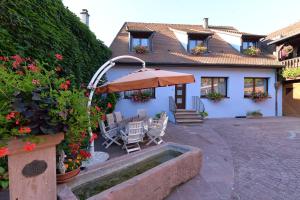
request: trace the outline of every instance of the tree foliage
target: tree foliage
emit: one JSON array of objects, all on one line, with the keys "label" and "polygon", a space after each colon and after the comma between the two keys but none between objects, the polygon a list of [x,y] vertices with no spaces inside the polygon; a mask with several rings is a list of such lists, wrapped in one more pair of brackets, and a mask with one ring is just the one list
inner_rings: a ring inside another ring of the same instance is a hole
[{"label": "tree foliage", "polygon": [[19,54],[23,56],[45,61],[53,59],[56,53],[62,54],[64,59],[61,65],[67,73],[76,76],[76,83],[87,83],[97,68],[107,60],[111,54],[110,50],[104,45],[102,41],[98,40],[85,24],[81,23],[78,17],[64,6],[61,0],[0,0],[0,55],[10,55]]}]

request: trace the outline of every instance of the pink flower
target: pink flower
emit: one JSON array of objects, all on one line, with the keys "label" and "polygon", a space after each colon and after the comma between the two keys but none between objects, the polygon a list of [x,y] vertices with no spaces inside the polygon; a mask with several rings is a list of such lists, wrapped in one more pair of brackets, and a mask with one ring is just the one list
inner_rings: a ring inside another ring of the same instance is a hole
[{"label": "pink flower", "polygon": [[33,79],[32,82],[32,84],[37,85],[41,84],[40,83],[40,81],[35,79]]},{"label": "pink flower", "polygon": [[9,151],[8,153],[8,148],[6,147],[1,147],[0,150],[0,158],[5,156],[8,155]]},{"label": "pink flower", "polygon": [[112,108],[112,104],[109,102],[107,105],[108,108]]},{"label": "pink flower", "polygon": [[61,83],[60,85],[60,89],[64,90],[68,90],[69,86],[67,83]]},{"label": "pink flower", "polygon": [[56,59],[58,60],[62,60],[63,58],[64,57],[60,54],[55,54]]},{"label": "pink flower", "polygon": [[31,64],[27,67],[28,69],[29,70],[33,72],[37,72],[38,71],[38,67],[33,64]]},{"label": "pink flower", "polygon": [[31,151],[35,149],[36,148],[36,144],[35,143],[27,142],[26,143],[24,147],[24,150],[27,151]]}]

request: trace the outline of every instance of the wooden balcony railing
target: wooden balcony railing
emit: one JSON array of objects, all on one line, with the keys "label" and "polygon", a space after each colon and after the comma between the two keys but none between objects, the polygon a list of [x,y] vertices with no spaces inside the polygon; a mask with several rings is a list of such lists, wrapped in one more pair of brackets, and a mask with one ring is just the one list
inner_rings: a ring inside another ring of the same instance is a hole
[{"label": "wooden balcony railing", "polygon": [[280,62],[286,66],[286,68],[289,68],[300,67],[300,57],[294,57],[296,58],[288,59]]}]

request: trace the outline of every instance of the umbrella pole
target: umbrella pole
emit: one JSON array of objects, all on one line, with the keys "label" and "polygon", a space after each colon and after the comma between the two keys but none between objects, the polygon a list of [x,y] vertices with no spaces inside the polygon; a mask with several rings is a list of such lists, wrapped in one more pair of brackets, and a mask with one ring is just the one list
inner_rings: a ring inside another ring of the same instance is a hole
[{"label": "umbrella pole", "polygon": [[[141,62],[143,66],[144,69],[146,65],[144,61],[136,57],[127,55],[122,55],[124,56],[120,56],[110,59],[99,68],[94,75],[88,85],[88,89],[90,89],[91,90],[89,96],[88,105],[87,103],[88,112],[89,124],[88,131],[91,137],[92,137],[92,130],[90,122],[90,110],[94,93],[95,89],[96,89],[99,82],[106,72],[115,65],[114,61],[115,61],[126,58],[133,59]],[[94,164],[98,162],[103,162],[108,159],[109,155],[107,153],[103,152],[95,152],[94,146],[94,142],[93,140],[90,144],[90,148],[91,158],[85,165],[86,166]]]}]

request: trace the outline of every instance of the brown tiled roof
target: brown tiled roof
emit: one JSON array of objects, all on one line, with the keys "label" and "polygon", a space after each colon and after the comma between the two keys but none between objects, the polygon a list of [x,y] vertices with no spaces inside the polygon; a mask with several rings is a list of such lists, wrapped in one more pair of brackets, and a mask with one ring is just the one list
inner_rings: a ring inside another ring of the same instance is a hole
[{"label": "brown tiled roof", "polygon": [[224,27],[218,28],[221,26],[215,26],[217,27],[212,26],[208,27],[213,30],[225,32],[230,33],[236,34],[244,36],[255,36],[259,37],[263,38],[261,37],[266,37],[265,35],[261,35],[245,32],[239,31],[236,29],[232,27],[233,28],[227,27],[229,28],[222,28]]},{"label": "brown tiled roof", "polygon": [[[150,23],[144,23],[126,22],[121,29],[113,41],[110,47],[112,51],[112,57],[123,55],[132,55],[140,58],[149,63],[158,64],[182,64],[205,65],[243,65],[267,67],[274,66],[280,66],[280,64],[276,61],[272,55],[262,55],[258,57],[253,57],[244,55],[235,50],[233,47],[223,40],[216,34],[212,35],[208,47],[209,53],[199,56],[192,55],[186,51],[176,37],[172,29],[183,30],[187,29],[191,30],[208,31],[200,25],[174,24]],[[152,46],[153,50],[151,52],[144,54],[138,54],[128,51],[128,33],[126,29],[127,26],[132,27],[143,27],[154,31]],[[126,60],[123,62],[133,62],[130,60]]]},{"label": "brown tiled roof", "polygon": [[280,36],[282,37],[286,37],[291,36],[297,34],[299,34],[300,32],[300,21],[297,22],[286,27],[278,30],[269,34],[266,38],[266,40],[275,40],[280,38]]}]

